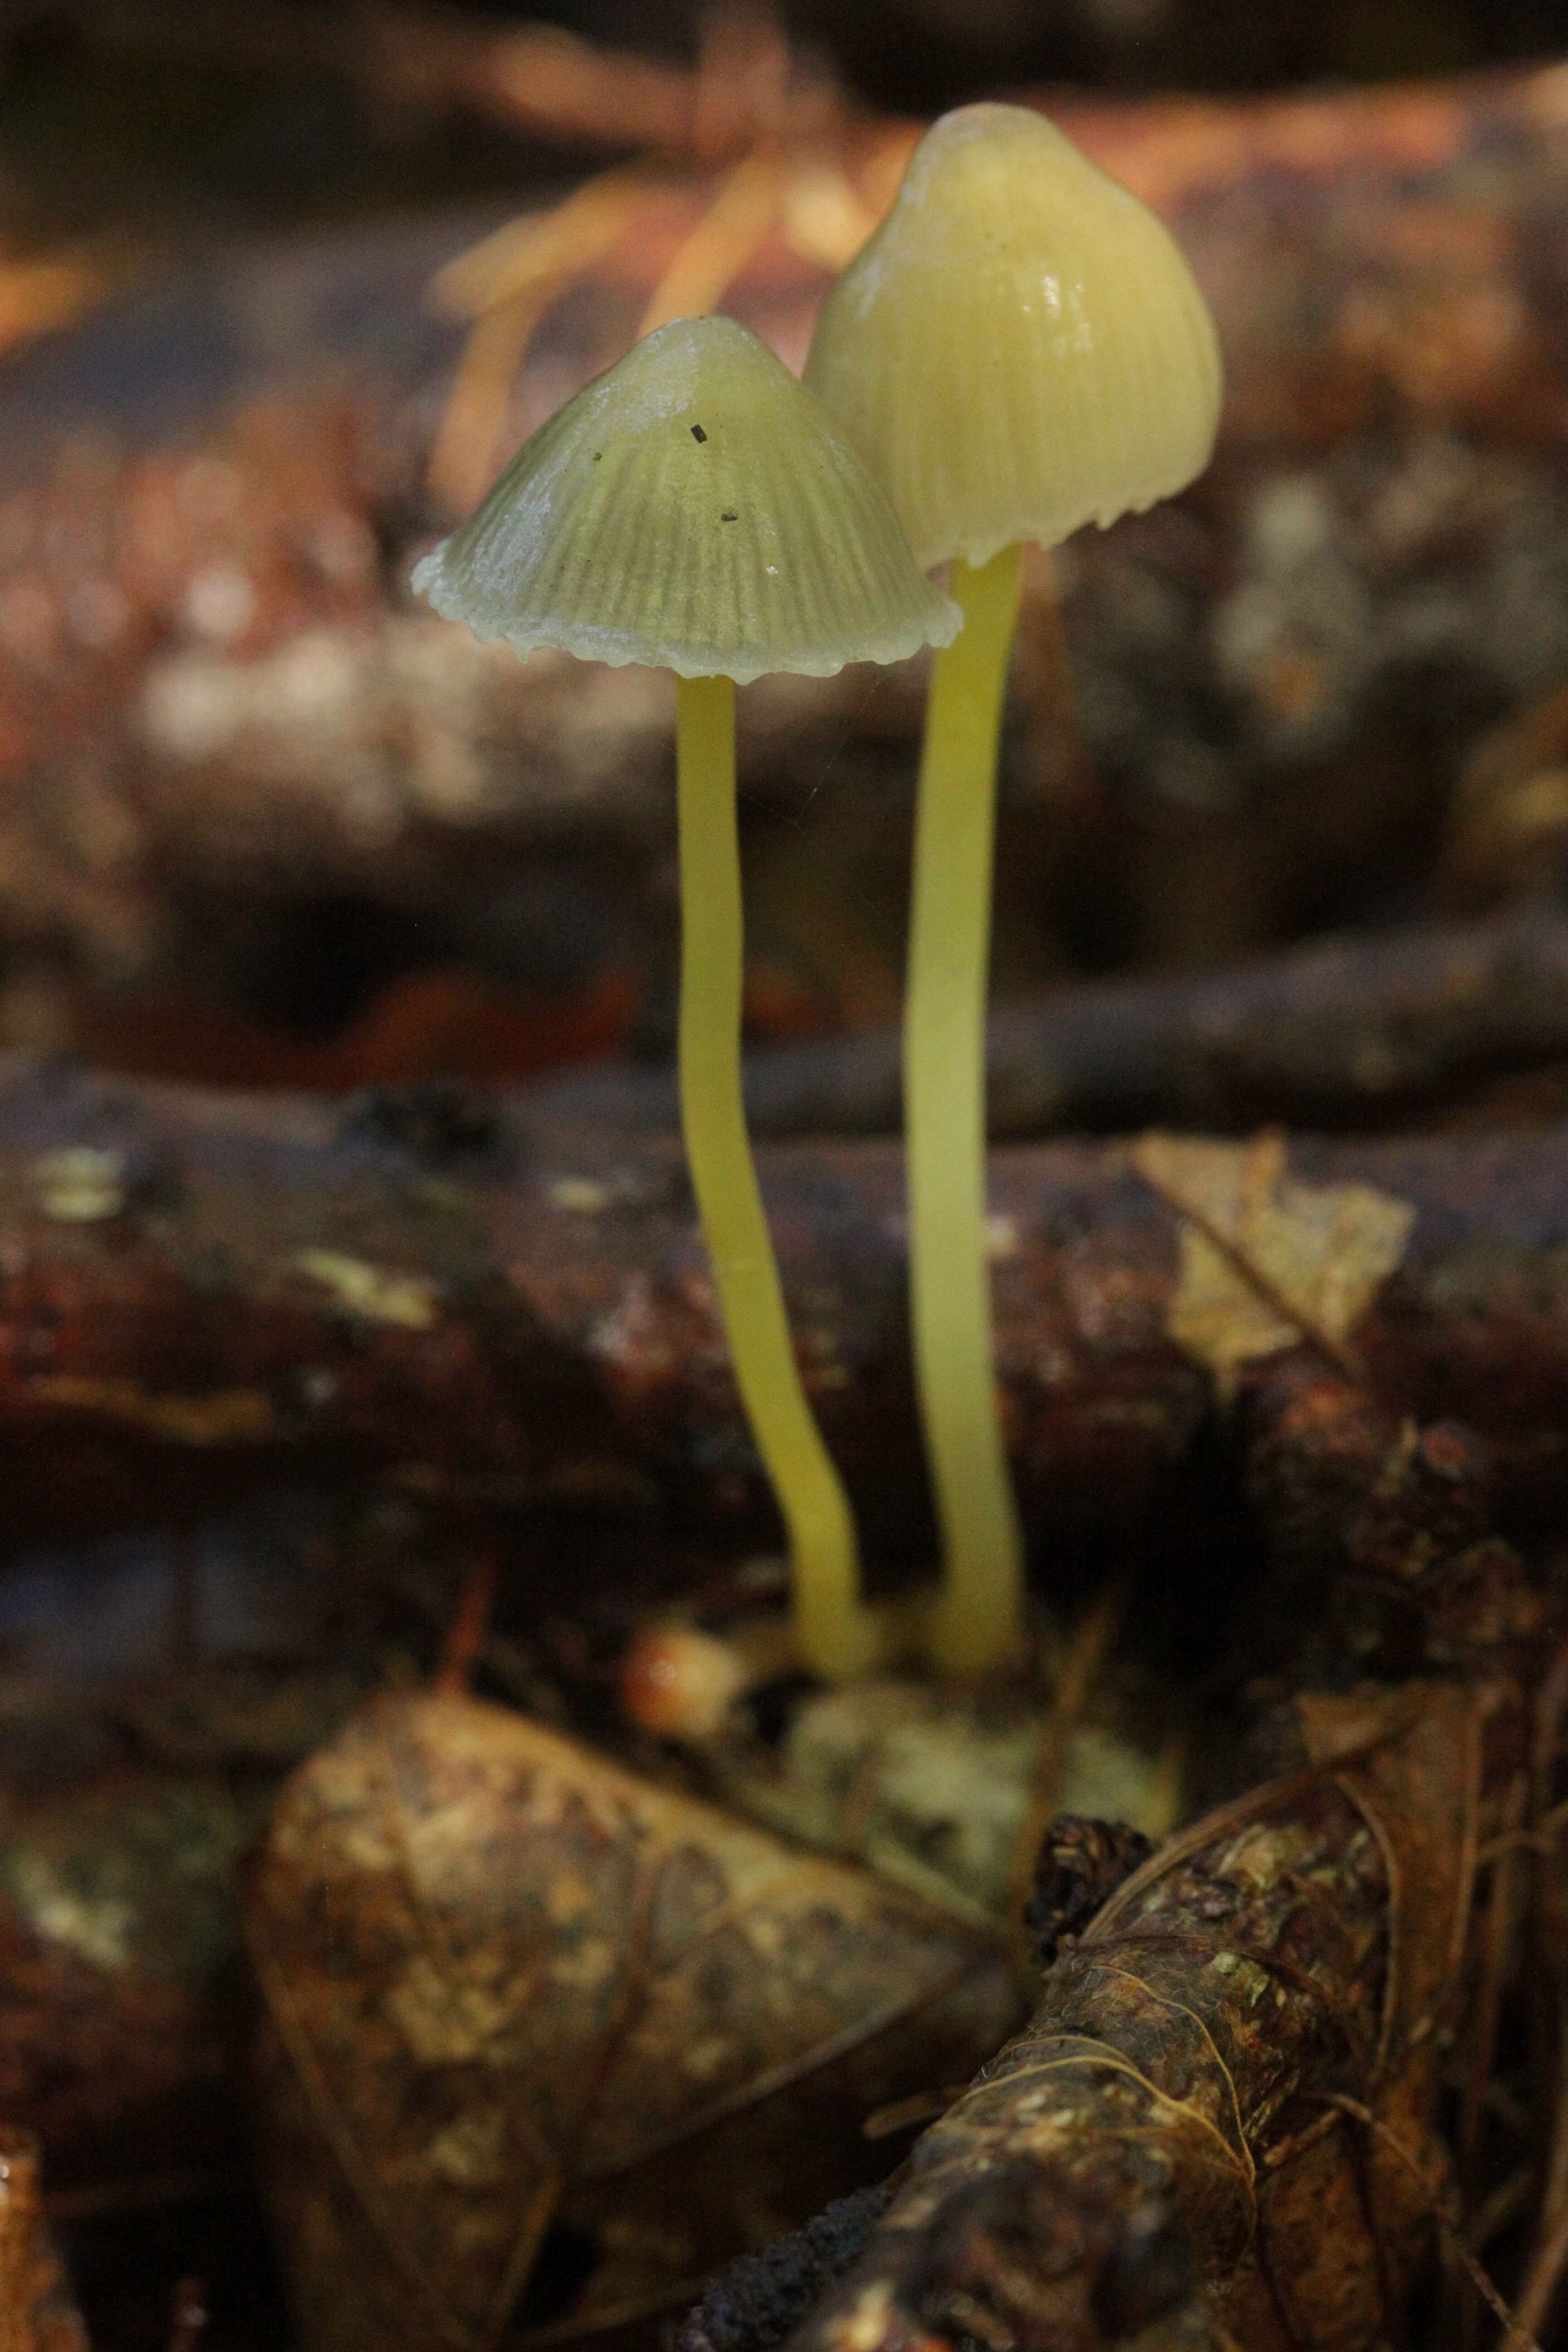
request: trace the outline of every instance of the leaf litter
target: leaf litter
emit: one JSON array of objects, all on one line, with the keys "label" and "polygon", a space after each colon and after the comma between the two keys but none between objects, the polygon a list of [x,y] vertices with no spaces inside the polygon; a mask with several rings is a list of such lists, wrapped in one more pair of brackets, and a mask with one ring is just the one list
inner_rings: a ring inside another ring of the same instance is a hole
[{"label": "leaf litter", "polygon": [[[1500,2187],[1490,2084],[1517,2007],[1521,1944],[1548,1921],[1554,1758],[1523,1694],[1542,1665],[1489,1638],[1427,1644],[1444,1678],[1295,1697],[1273,1724],[1275,1777],[1150,1851],[1136,1829],[1058,1818],[1043,1845],[1031,1920],[1050,1965],[1035,2018],[996,2057],[1010,2000],[1003,1938],[984,1931],[1008,1839],[984,1809],[957,1826],[995,1851],[893,1872],[932,1903],[625,1771],[532,1723],[453,1694],[379,1702],[295,1775],[252,1877],[247,1924],[268,2012],[259,2063],[268,2187],[310,2352],[563,2342],[647,2324],[710,2282],[682,2333],[683,2352],[1089,2352],[1133,2339],[1142,2352],[1371,2352],[1408,2341],[1413,2291],[1444,2295],[1443,2340],[1471,2342],[1481,2305],[1503,2317],[1510,2352],[1530,2344],[1478,2262],[1485,2235],[1531,2221],[1521,2321],[1546,2310],[1568,2252],[1568,2156],[1540,2196],[1527,2117]],[[1297,1183],[1279,1137],[1239,1146],[1143,1138],[1133,1164],[1180,1215],[1182,1264],[1169,1328],[1227,1392],[1249,1359],[1307,1344],[1354,1378],[1354,1328],[1405,1253],[1415,1209],[1368,1186]],[[884,1690],[876,1734],[799,1709],[795,1747],[818,1743],[823,1824],[779,1813],[780,1828],[879,1858],[884,1815],[918,1856],[943,1811],[900,1763],[902,1714]],[[1054,1746],[1013,1733],[1047,1804],[1072,1797],[1076,1714]],[[894,2173],[878,2136],[939,2118]],[[767,1811],[732,1757],[731,1799]]]},{"label": "leaf litter", "polygon": [[921,2083],[962,2081],[995,2048],[1019,2012],[1001,1942],[910,1899],[854,1867],[816,1857],[702,1803],[635,1778],[557,1734],[501,1708],[451,1696],[380,1700],[300,1770],[285,1791],[247,1890],[247,1931],[268,2015],[259,2060],[264,2168],[304,2340],[309,2346],[443,2346],[477,2352],[519,2323],[524,2339],[601,2329],[689,2301],[704,2276],[743,2247],[796,2224],[824,2195],[873,2179],[888,2160],[861,2137],[863,2117]]},{"label": "leaf litter", "polygon": [[[1480,1858],[1509,1813],[1529,1715],[1510,1683],[1455,1679],[1296,1700],[1288,1719],[1295,1768],[1191,1825],[1132,1870],[1079,1934],[1063,1934],[1035,2017],[915,2147],[882,2214],[868,2216],[859,2256],[800,2326],[735,2327],[735,2288],[721,2282],[685,2326],[681,2352],[763,2352],[789,2335],[794,2352],[889,2352],[966,2340],[994,2352],[1093,2352],[1131,2337],[1142,2352],[1360,2352],[1407,2341],[1408,2301],[1437,2234],[1453,2246],[1450,2162],[1437,2129],[1439,2097],[1468,2026],[1467,1954]],[[1461,2249],[1466,2284],[1502,2307],[1468,2249]],[[1059,1880],[1062,1853],[1049,1845],[1042,1863]]]}]

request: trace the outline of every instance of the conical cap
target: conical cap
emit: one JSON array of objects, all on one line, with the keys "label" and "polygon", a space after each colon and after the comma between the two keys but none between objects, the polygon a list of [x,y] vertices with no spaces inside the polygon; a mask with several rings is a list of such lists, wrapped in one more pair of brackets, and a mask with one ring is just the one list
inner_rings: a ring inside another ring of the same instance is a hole
[{"label": "conical cap", "polygon": [[708,317],[664,326],[574,397],[523,446],[473,519],[415,568],[413,585],[441,613],[524,654],[546,645],[589,659],[668,667],[684,676],[726,675],[741,683],[778,669],[828,676],[853,661],[890,662],[955,635],[960,615],[916,567],[890,505],[837,425],[752,333],[730,320]]},{"label": "conical cap", "polygon": [[1215,326],[1185,261],[1163,225],[1126,190],[1100,172],[1046,118],[1022,108],[978,103],[942,117],[918,147],[890,215],[842,276],[823,310],[804,379],[840,421],[889,495],[922,567],[960,554],[974,565],[1021,539],[1054,544],[1089,519],[1104,524],[1181,488],[1207,464],[1217,420],[1223,378]]}]

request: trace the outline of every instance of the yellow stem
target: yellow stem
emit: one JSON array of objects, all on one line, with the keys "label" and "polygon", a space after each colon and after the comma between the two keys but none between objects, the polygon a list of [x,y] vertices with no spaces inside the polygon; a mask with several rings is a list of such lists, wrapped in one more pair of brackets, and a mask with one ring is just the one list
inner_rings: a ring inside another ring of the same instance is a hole
[{"label": "yellow stem", "polygon": [[878,1621],[859,1601],[856,1537],[847,1498],[807,1403],[792,1343],[776,1265],[745,1130],[741,1083],[742,919],[734,770],[734,689],[728,678],[678,679],[678,787],[682,914],[682,958],[679,1047],[682,1117],[688,1159],[742,1402],[784,1517],[791,1551],[795,1621],[800,1654],[815,1672],[839,1678],[873,1664],[879,1645]]},{"label": "yellow stem", "polygon": [[1022,1542],[1002,1439],[994,1373],[985,1171],[984,1036],[997,756],[1004,692],[1019,593],[1020,549],[1014,545],[977,570],[957,562],[951,591],[965,614],[960,636],[935,657],[920,777],[904,1054],[904,1087],[913,1336],[921,1415],[943,1546],[944,1581],[925,1636],[931,1663],[948,1674],[975,1674],[1003,1660],[1016,1641],[1022,1619]]}]

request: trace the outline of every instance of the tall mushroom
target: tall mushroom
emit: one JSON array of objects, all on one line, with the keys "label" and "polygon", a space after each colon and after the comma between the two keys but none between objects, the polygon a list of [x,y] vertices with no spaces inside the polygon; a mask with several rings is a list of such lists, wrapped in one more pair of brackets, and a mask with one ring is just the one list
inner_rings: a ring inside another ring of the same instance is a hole
[{"label": "tall mushroom", "polygon": [[919,793],[904,1066],[913,1328],[922,1419],[942,1532],[946,1577],[929,1634],[932,1661],[950,1673],[975,1673],[1003,1658],[1017,1636],[1022,1596],[1021,1540],[995,1404],[986,1234],[984,1035],[997,747],[1024,541],[1055,544],[1089,519],[1105,525],[1183,487],[1208,462],[1217,419],[1222,374],[1214,323],[1184,259],[1163,226],[1043,117],[1021,108],[979,103],[942,117],[917,148],[892,211],[828,296],[806,365],[805,382],[836,415],[889,495],[921,565],[950,562],[964,630],[933,669]]},{"label": "tall mushroom", "polygon": [[544,645],[615,665],[637,662],[675,671],[682,934],[679,1075],[686,1149],[741,1398],[786,1524],[799,1649],[815,1671],[840,1676],[873,1662],[876,1622],[860,1601],[853,1516],[805,1395],[744,1125],[740,1071],[742,924],[734,770],[734,685],[778,669],[826,677],[852,661],[890,662],[953,638],[960,616],[915,566],[892,509],[837,425],[755,337],[732,321],[710,317],[666,325],[579,394],[523,446],[473,519],[416,567],[413,584],[442,614],[525,655]]}]

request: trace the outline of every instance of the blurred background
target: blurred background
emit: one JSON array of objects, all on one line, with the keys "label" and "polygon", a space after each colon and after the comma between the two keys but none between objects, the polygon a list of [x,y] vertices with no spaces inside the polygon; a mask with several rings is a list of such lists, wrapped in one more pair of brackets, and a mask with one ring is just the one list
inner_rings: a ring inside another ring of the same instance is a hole
[{"label": "blurred background", "polygon": [[[540,162],[534,142],[493,128],[483,137],[457,105],[416,104],[416,61],[423,49],[427,70],[464,33],[514,26],[524,14],[607,47],[693,66],[708,10],[656,0],[572,0],[526,12],[491,0],[410,11],[361,0],[261,0],[240,10],[201,0],[8,0],[0,19],[5,76],[5,154],[10,205],[80,226],[182,218],[186,229],[289,220],[505,187]],[[1011,85],[1068,83],[1110,91],[1276,89],[1309,83],[1416,77],[1550,55],[1564,31],[1555,0],[1286,0],[1268,10],[1214,0],[890,0],[890,5],[790,0],[776,12],[790,40],[813,47],[861,104],[881,111],[931,113]],[[384,68],[394,53],[410,68],[401,91]]]},{"label": "blurred background", "polygon": [[[819,0],[395,7],[364,0],[0,0],[0,1045],[34,1056],[3,1171],[36,1245],[103,1265],[158,1241],[178,1180],[110,1089],[75,1096],[65,1066],[269,1091],[288,1160],[287,1088],[348,1098],[331,1181],[376,1181],[438,1235],[464,1190],[514,1181],[484,1095],[387,1096],[427,1079],[586,1086],[595,1119],[668,1118],[677,940],[668,680],[479,646],[412,602],[407,572],[531,428],[660,314],[724,307],[799,364],[825,289],[882,214],[925,119],[990,93],[1037,100],[1173,226],[1217,314],[1229,387],[1215,464],[1183,498],[1030,562],[1006,725],[994,974],[998,1003],[1083,1044],[1076,1096],[1035,1085],[1024,1050],[998,1119],[1010,1134],[1179,1120],[1168,1020],[1242,1039],[1191,1116],[1243,1133],[1264,1116],[1354,1129],[1561,1118],[1568,1091],[1568,68],[1562,0]],[[649,1601],[708,1587],[775,1535],[736,1427],[684,1434],[617,1491],[559,1493],[317,1451],[277,1460],[153,1410],[202,1388],[205,1340],[153,1318],[152,1400],[101,1382],[5,1429],[0,1462],[9,1518],[0,1625],[0,1979],[23,1988],[0,2024],[0,2114],[38,2124],[97,2344],[163,2344],[173,2277],[200,2268],[226,2346],[284,2340],[236,2121],[236,1866],[279,1780],[366,1689],[429,1674],[479,1556],[502,1563],[483,1686],[602,1729],[621,1648]],[[898,1012],[922,668],[760,682],[742,696],[750,1041],[787,1054],[888,1034]],[[1152,1503],[1100,1475],[1063,1545],[1173,1590],[1202,1549],[1217,1586],[1252,1551],[1227,1435],[1205,1423]],[[898,1393],[870,1549],[898,1565],[929,1549],[909,1397]],[[858,1064],[811,1108],[785,1087],[781,1128],[889,1128],[897,1096]],[[1258,1058],[1235,1004],[1180,993],[1253,971],[1268,1019]],[[32,1314],[51,1368],[96,1340],[48,1299]],[[1331,937],[1348,943],[1327,1003],[1288,959]],[[333,1342],[349,1368],[388,1340],[346,1298]],[[117,1958],[89,1940],[106,1904],[125,1925]],[[1453,1005],[1458,1048],[1421,1057]]]},{"label": "blurred background", "polygon": [[[667,710],[647,678],[496,662],[409,605],[405,572],[534,423],[668,306],[731,308],[798,364],[823,288],[884,209],[920,118],[984,92],[1051,94],[1064,122],[1173,222],[1220,317],[1232,386],[1216,467],[1183,501],[1075,542],[1033,572],[1010,719],[994,971],[1002,996],[1092,973],[1215,966],[1323,929],[1476,909],[1553,885],[1568,798],[1554,785],[1568,647],[1558,294],[1568,274],[1551,0],[1354,0],[1262,9],[1226,0],[906,0],[829,7],[571,5],[524,23],[502,7],[9,0],[0,16],[0,1042],[171,1076],[339,1087],[446,1069],[514,1077],[590,1055],[668,1054],[674,946]],[[746,698],[751,1026],[758,1042],[886,1023],[897,1012],[919,671],[807,693],[772,680]],[[1442,117],[1401,92],[1456,74]],[[1525,710],[1541,714],[1527,743],[1492,731]]]}]

